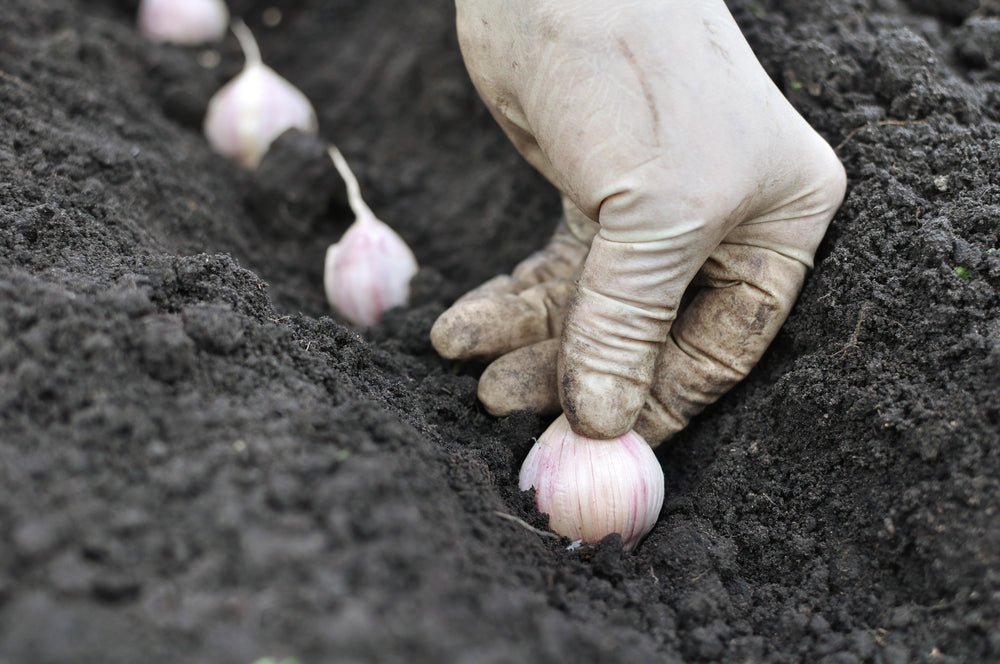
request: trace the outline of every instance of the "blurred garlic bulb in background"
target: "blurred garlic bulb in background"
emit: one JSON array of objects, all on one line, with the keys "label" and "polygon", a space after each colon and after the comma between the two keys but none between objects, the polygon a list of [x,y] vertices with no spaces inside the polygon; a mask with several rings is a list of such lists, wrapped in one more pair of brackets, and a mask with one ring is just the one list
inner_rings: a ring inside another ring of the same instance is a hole
[{"label": "blurred garlic bulb in background", "polygon": [[224,0],[141,0],[139,7],[137,21],[140,32],[152,41],[173,43],[184,45],[195,45],[221,40],[225,35],[229,22],[229,12]]},{"label": "blurred garlic bulb in background", "polygon": [[235,21],[232,27],[244,53],[246,61],[242,72],[220,89],[210,100],[204,124],[204,132],[209,142],[215,150],[249,168],[257,166],[273,141],[286,130],[296,128],[314,134],[318,126],[316,113],[305,95],[269,67],[263,64],[258,46],[249,28],[241,21]]},{"label": "blurred garlic bulb in background", "polygon": [[372,325],[379,320],[383,312],[394,307],[407,305],[409,297],[409,284],[419,269],[416,258],[403,239],[386,224],[376,218],[361,196],[358,182],[343,156],[336,147],[330,147],[329,154],[347,186],[348,200],[356,219],[339,241],[328,248],[325,259],[324,286],[327,298],[331,306],[353,324],[364,327]]},{"label": "blurred garlic bulb in background", "polygon": [[564,414],[560,415],[539,438],[522,465],[519,477],[519,488],[524,491],[534,487],[536,505],[539,511],[549,515],[549,529],[572,540],[594,543],[613,533],[621,534],[625,550],[631,550],[655,526],[664,498],[664,475],[657,459],[646,441],[633,430],[612,440],[593,440],[574,434]]}]

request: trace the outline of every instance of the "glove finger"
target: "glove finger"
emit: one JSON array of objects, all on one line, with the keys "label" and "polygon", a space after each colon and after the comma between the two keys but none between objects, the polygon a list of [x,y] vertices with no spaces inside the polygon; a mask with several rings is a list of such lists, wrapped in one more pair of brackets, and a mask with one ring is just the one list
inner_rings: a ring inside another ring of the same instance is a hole
[{"label": "glove finger", "polygon": [[558,395],[556,366],[559,349],[559,339],[553,338],[518,349],[503,355],[487,367],[480,378],[478,390],[479,399],[489,413],[495,416],[502,416],[518,411],[530,411],[541,414],[558,413],[561,409]]},{"label": "glove finger", "polygon": [[490,358],[560,334],[567,300],[572,290],[571,282],[578,274],[589,249],[589,245],[574,234],[564,218],[546,247],[521,262],[511,275],[499,275],[463,296],[439,317],[431,330],[431,341],[437,351],[446,358],[463,359],[478,357]]},{"label": "glove finger", "polygon": [[456,300],[455,304],[479,298],[505,294],[515,294],[544,282],[559,279],[575,279],[578,275],[590,246],[576,237],[564,218],[545,247],[529,256],[518,264],[510,275],[499,275],[485,282]]},{"label": "glove finger", "polygon": [[675,322],[659,356],[649,396],[635,424],[635,430],[654,446],[681,430],[691,418],[745,377],[761,357],[786,319],[803,284],[807,267],[800,262],[767,249],[724,243],[717,248],[699,273],[699,281],[708,286],[697,293]]},{"label": "glove finger", "polygon": [[562,405],[574,431],[589,438],[607,439],[623,434],[631,428],[647,397],[657,357],[668,333],[684,290],[708,254],[698,244],[706,241],[706,235],[696,223],[677,229],[675,236],[664,240],[641,242],[618,242],[607,239],[602,231],[595,239],[581,277],[578,292],[570,304],[565,322],[559,364],[559,386]]},{"label": "glove finger", "polygon": [[570,228],[565,216],[546,246],[520,263],[512,273],[512,277],[526,287],[554,279],[575,279],[579,274],[589,250],[589,244],[578,238]]},{"label": "glove finger", "polygon": [[444,357],[453,359],[492,358],[522,347],[557,336],[561,333],[567,303],[574,289],[573,283],[567,280],[556,280],[535,285],[517,294],[501,293],[458,302],[440,316],[431,329],[431,341],[438,353]]},{"label": "glove finger", "polygon": [[502,274],[494,277],[481,284],[481,285],[469,291],[455,301],[452,306],[468,301],[495,295],[514,294],[523,290],[523,286],[512,278],[511,275]]}]

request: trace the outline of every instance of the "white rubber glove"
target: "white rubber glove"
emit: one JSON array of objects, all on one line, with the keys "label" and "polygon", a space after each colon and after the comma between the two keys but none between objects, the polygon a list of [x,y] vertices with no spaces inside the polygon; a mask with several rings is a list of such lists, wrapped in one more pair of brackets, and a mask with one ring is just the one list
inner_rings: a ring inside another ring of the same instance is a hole
[{"label": "white rubber glove", "polygon": [[821,239],[845,192],[845,173],[834,152],[785,99],[763,71],[722,0],[457,0],[459,38],[468,70],[485,103],[523,156],[563,193],[566,218],[547,248],[523,262],[511,276],[498,277],[461,299],[435,323],[431,340],[443,357],[501,357],[488,368],[480,382],[480,398],[494,415],[519,409],[564,410],[575,432],[591,438],[612,438],[634,427],[654,445],[669,437],[749,372],[776,334],[791,309]]}]

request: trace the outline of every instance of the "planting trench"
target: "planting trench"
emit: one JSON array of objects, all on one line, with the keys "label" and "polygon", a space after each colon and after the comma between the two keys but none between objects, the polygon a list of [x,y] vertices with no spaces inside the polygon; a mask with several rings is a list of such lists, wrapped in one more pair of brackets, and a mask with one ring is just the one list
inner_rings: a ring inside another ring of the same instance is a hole
[{"label": "planting trench", "polygon": [[[511,266],[543,243],[558,217],[558,198],[507,144],[467,80],[456,44],[453,3],[377,0],[230,2],[256,31],[266,60],[314,100],[324,139],[335,141],[355,166],[371,206],[409,241],[422,265],[411,304],[363,335],[328,314],[321,286],[323,251],[351,222],[342,186],[317,139],[286,134],[252,175],[212,154],[198,130],[207,99],[242,66],[235,39],[220,45],[217,67],[201,50],[149,45],[133,30],[133,1],[6,0],[0,16],[0,662],[252,662],[266,656],[293,656],[300,662],[713,661],[982,662],[1000,659],[1000,124],[1000,5],[946,0],[732,0],[729,4],[766,68],[807,119],[836,147],[851,177],[849,191],[789,322],[752,375],[657,452],[667,476],[667,497],[658,527],[633,554],[623,555],[613,541],[575,551],[497,515],[510,514],[542,526],[515,485],[520,461],[548,421],[527,414],[492,419],[474,398],[479,365],[443,362],[428,344],[434,318],[461,293]],[[261,12],[273,3],[283,11],[277,27],[264,27]]]}]

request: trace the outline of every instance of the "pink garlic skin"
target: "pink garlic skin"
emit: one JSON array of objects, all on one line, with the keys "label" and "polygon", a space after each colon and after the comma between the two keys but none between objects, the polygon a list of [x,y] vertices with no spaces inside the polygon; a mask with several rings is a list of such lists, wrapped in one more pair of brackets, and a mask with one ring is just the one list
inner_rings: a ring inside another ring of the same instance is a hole
[{"label": "pink garlic skin", "polygon": [[166,42],[189,46],[218,41],[224,37],[229,25],[229,12],[224,0],[142,0],[138,12],[137,24],[141,33],[150,40],[157,42]]},{"label": "pink garlic skin", "polygon": [[214,150],[248,168],[256,167],[274,140],[287,129],[296,128],[312,133],[316,132],[318,124],[314,109],[304,94],[270,68],[260,63],[252,63],[216,93],[210,101],[204,124],[204,132]]},{"label": "pink garlic skin", "polygon": [[597,440],[585,438],[574,433],[564,415],[560,415],[540,437],[523,463],[519,477],[519,489],[535,488],[537,510],[549,515],[549,526],[551,530],[572,540],[594,543],[613,533],[621,534],[625,551],[631,551],[655,525],[664,499],[664,475],[655,455],[643,438],[633,431],[611,440]]},{"label": "pink garlic skin", "polygon": [[401,237],[386,224],[369,213],[360,215],[339,241],[328,248],[325,261],[324,284],[327,299],[331,306],[353,324],[367,328],[379,321],[383,312],[394,307],[407,305],[409,297],[409,284],[419,269],[416,258]]}]

